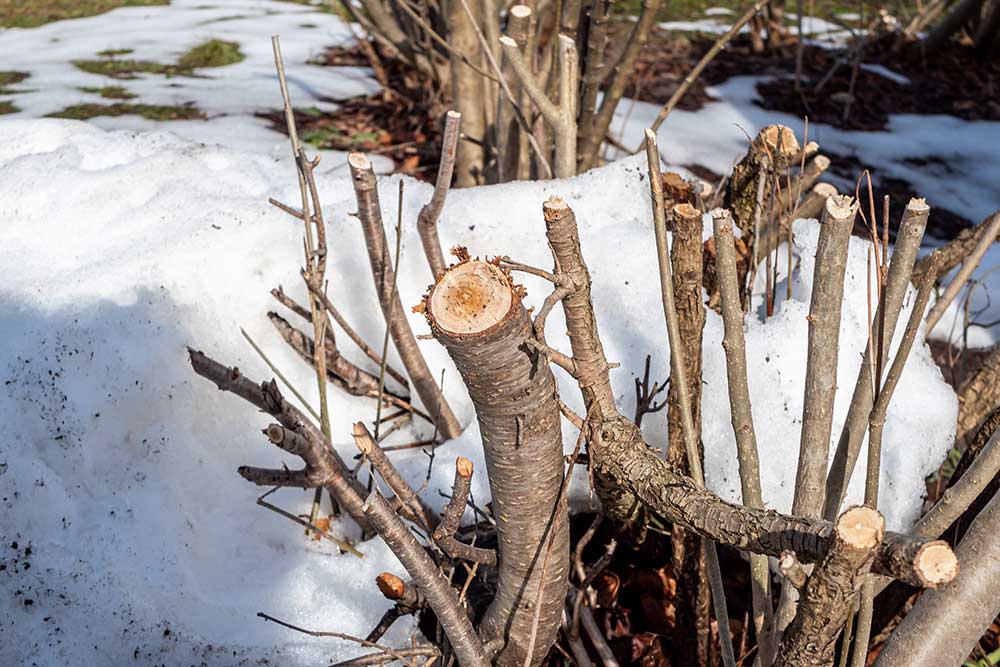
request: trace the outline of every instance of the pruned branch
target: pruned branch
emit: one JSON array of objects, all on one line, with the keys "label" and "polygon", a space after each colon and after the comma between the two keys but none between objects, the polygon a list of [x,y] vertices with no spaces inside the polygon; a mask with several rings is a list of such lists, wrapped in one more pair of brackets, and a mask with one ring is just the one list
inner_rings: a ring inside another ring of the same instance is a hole
[{"label": "pruned branch", "polygon": [[781,667],[818,667],[832,665],[836,640],[851,610],[851,603],[873,562],[876,550],[884,534],[884,520],[878,512],[868,507],[855,507],[845,511],[836,522],[832,542],[827,554],[819,563],[805,585],[798,613],[785,634],[780,646],[775,664]]},{"label": "pruned branch", "polygon": [[326,487],[338,503],[364,530],[369,526],[361,509],[361,495],[363,488],[352,475],[344,462],[321,431],[304,417],[299,410],[284,399],[274,381],[258,384],[241,374],[239,370],[221,365],[201,352],[188,348],[191,365],[197,374],[213,382],[220,390],[232,393],[272,416],[280,423],[268,428],[267,435],[278,446],[302,458],[307,467],[300,471],[270,470],[244,466],[239,469],[241,476],[258,485],[283,486],[298,486],[304,488]]},{"label": "pruned branch", "polygon": [[461,542],[455,537],[470,494],[473,465],[471,461],[459,456],[456,460],[456,471],[452,494],[441,521],[433,533],[433,538],[440,548],[452,558],[465,560],[492,567],[497,566],[497,555],[495,550],[478,547]]},{"label": "pruned branch", "polygon": [[358,218],[361,223],[377,293],[393,341],[416,391],[432,418],[443,439],[451,439],[458,436],[462,429],[431,373],[413,335],[395,285],[393,268],[387,254],[387,245],[374,172],[370,161],[363,154],[355,152],[348,156],[358,207]]}]

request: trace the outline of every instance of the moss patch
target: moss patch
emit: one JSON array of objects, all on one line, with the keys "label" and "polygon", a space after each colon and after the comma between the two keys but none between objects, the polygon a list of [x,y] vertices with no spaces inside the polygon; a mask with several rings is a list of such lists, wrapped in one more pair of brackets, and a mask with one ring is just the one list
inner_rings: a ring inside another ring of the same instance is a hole
[{"label": "moss patch", "polygon": [[86,72],[122,80],[137,79],[139,74],[154,74],[168,76],[191,76],[196,68],[222,67],[242,61],[245,57],[241,51],[238,43],[213,39],[194,47],[180,57],[176,63],[169,64],[152,61],[133,59],[120,59],[114,56],[132,53],[132,49],[108,49],[97,54],[105,57],[98,59],[73,61],[73,65]]},{"label": "moss patch", "polygon": [[101,116],[107,116],[116,117],[126,115],[137,115],[150,120],[159,121],[184,120],[201,120],[206,117],[202,111],[192,106],[177,106],[119,103],[109,105],[97,104],[83,104],[70,106],[63,110],[47,115],[50,117],[86,120]]},{"label": "moss patch", "polygon": [[101,14],[120,7],[164,5],[168,4],[170,0],[0,0],[0,27],[14,27],[27,28],[36,27],[56,20],[79,18]]},{"label": "moss patch", "polygon": [[237,63],[245,59],[244,55],[241,51],[238,43],[215,39],[212,39],[193,48],[181,56],[177,64],[181,69],[188,69],[208,67],[220,67]]},{"label": "moss patch", "polygon": [[0,115],[15,113],[21,110],[12,103],[8,101],[0,101]]},{"label": "moss patch", "polygon": [[81,87],[80,90],[88,93],[97,94],[106,99],[126,100],[135,98],[137,95],[120,86],[107,86],[103,87]]}]

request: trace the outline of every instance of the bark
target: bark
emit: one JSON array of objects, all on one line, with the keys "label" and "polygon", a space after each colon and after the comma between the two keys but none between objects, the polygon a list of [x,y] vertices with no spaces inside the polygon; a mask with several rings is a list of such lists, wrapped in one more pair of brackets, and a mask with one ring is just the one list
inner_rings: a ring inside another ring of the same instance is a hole
[{"label": "bark", "polygon": [[607,76],[606,54],[609,38],[609,26],[613,2],[609,0],[595,0],[589,10],[589,18],[584,71],[582,75],[582,88],[580,96],[580,109],[578,125],[577,148],[578,159],[586,149],[594,132],[596,105],[599,91]]},{"label": "bark", "polygon": [[792,164],[795,158],[800,155],[800,147],[794,133],[790,128],[780,125],[771,125],[762,129],[753,140],[745,155],[734,168],[726,189],[725,205],[731,212],[737,227],[746,236],[745,241],[749,244],[754,231],[752,223],[757,205],[758,180],[762,174],[780,170]]},{"label": "bark", "polygon": [[937,255],[939,263],[938,276],[943,276],[968,258],[978,244],[980,238],[990,226],[995,217],[1000,217],[1000,210],[987,217],[976,226],[964,229],[953,239],[930,254],[917,260],[913,270],[914,282],[929,270],[932,255]]},{"label": "bark", "polygon": [[389,260],[375,177],[370,161],[362,153],[351,153],[348,158],[358,205],[358,216],[363,230],[376,289],[383,313],[395,345],[417,394],[426,407],[440,434],[445,439],[451,439],[460,435],[462,429],[431,373],[420,351],[395,286],[394,270]]},{"label": "bark", "polygon": [[[676,308],[678,315],[683,354],[696,439],[699,443],[699,457],[703,456],[700,444],[701,433],[702,336],[706,315],[702,301],[701,212],[686,203],[673,208],[674,228],[671,257]],[[708,663],[710,628],[708,576],[700,536],[676,525],[672,531],[673,563],[677,586],[675,638],[678,664],[699,667]],[[668,393],[668,464],[690,476],[690,467],[687,463],[685,438],[681,425],[681,405],[677,393],[678,380],[672,372]]]},{"label": "bark", "polygon": [[490,667],[490,662],[486,657],[482,642],[478,639],[468,616],[462,606],[454,589],[442,575],[432,559],[383,498],[375,490],[364,503],[364,511],[373,526],[416,583],[446,633],[461,667]]},{"label": "bark", "polygon": [[[725,351],[732,424],[737,446],[743,504],[749,507],[764,508],[760,483],[759,460],[749,389],[744,331],[744,317],[740,302],[740,291],[737,279],[737,265],[731,215],[722,208],[712,212],[724,332],[723,347]],[[759,555],[752,555],[750,559],[753,614],[760,650],[764,664],[770,664],[772,660],[773,618],[770,590],[770,575],[767,558]]]},{"label": "bark", "polygon": [[[515,119],[514,104],[503,95],[499,95],[496,130],[497,146],[498,183],[519,179],[518,163],[521,158],[521,147],[520,136],[522,131]],[[504,34],[515,41],[522,54],[526,47],[531,29],[533,13],[531,9],[524,5],[515,5],[509,9],[506,28]],[[513,71],[512,65],[504,58],[502,76],[510,86],[513,99],[519,101],[522,94],[522,89]],[[524,148],[527,153],[526,144]]]},{"label": "bark", "polygon": [[792,510],[793,514],[811,517],[819,516],[823,508],[824,480],[828,465],[839,348],[839,337],[844,280],[850,236],[857,210],[857,204],[852,197],[836,196],[827,200],[818,240],[808,323],[808,345],[801,439]]},{"label": "bark", "polygon": [[272,442],[283,449],[303,459],[306,468],[294,471],[265,469],[243,466],[238,469],[239,474],[249,481],[259,485],[310,488],[325,487],[341,507],[365,530],[370,526],[361,508],[363,488],[350,472],[345,463],[321,431],[314,425],[294,406],[286,401],[274,381],[258,384],[241,374],[237,368],[229,368],[213,360],[201,352],[189,348],[190,361],[194,372],[213,382],[220,390],[231,392],[274,417],[280,423],[268,428],[266,433]]},{"label": "bark", "polygon": [[917,665],[958,665],[964,661],[986,629],[1000,612],[1000,577],[995,576],[1000,569],[1000,550],[996,549],[996,536],[1000,528],[1000,494],[998,492],[975,520],[955,551],[963,567],[954,580],[939,590],[926,592],[891,635],[875,663],[876,667],[889,667]]},{"label": "bark", "polygon": [[430,202],[422,208],[418,216],[417,227],[426,258],[435,279],[444,272],[446,264],[437,229],[437,222],[444,205],[447,194],[451,184],[456,157],[460,126],[461,114],[450,110],[446,115],[442,144],[442,152],[434,191]]},{"label": "bark", "polygon": [[599,157],[600,148],[608,132],[616,108],[634,71],[634,66],[640,52],[648,39],[649,33],[655,23],[656,16],[664,0],[644,0],[638,20],[629,35],[626,47],[612,71],[611,81],[606,88],[602,102],[594,120],[594,124],[587,141],[580,151],[577,172],[581,173],[595,166]]},{"label": "bark", "polygon": [[989,248],[1000,233],[1000,215],[995,214],[988,225],[983,231],[975,247],[964,261],[961,268],[937,300],[926,318],[928,331],[932,331],[948,307],[961,291],[979,265]]},{"label": "bark", "polygon": [[[521,667],[528,653],[536,603],[541,598],[533,665],[541,663],[558,630],[567,589],[569,562],[568,518],[558,511],[560,495],[564,468],[559,408],[554,379],[546,363],[539,365],[524,343],[531,333],[531,322],[521,302],[522,291],[503,270],[487,262],[467,261],[449,269],[437,283],[426,300],[426,314],[434,335],[448,351],[466,384],[477,413],[485,453],[499,540],[498,578],[496,595],[479,626],[484,641],[500,640],[503,644],[495,660],[499,666]],[[550,539],[553,550],[547,568],[541,564]]]},{"label": "bark", "polygon": [[[328,330],[324,338],[324,345],[326,352],[326,371],[330,379],[351,394],[358,396],[378,395],[378,378],[356,366],[341,355],[336,345],[332,331]],[[314,341],[309,336],[295,328],[277,313],[269,312],[268,317],[284,340],[308,363],[312,366],[314,358]]]},{"label": "bark", "polygon": [[884,534],[884,520],[876,510],[865,507],[855,507],[844,512],[836,523],[833,544],[825,557],[816,567],[805,586],[797,615],[782,640],[776,662],[777,666],[816,667],[832,665],[836,640],[851,611],[852,603],[873,562],[876,549]]},{"label": "bark", "polygon": [[[610,384],[607,362],[599,338],[590,295],[590,277],[580,251],[580,244],[574,213],[561,199],[552,198],[543,207],[548,239],[560,271],[559,283],[565,287],[556,293],[562,299],[573,358],[560,360],[577,379],[592,423],[597,427],[589,446],[595,487],[605,513],[621,533],[642,535],[651,516],[692,529],[710,540],[749,552],[778,557],[785,551],[793,551],[801,562],[816,562],[824,557],[829,547],[833,524],[824,520],[784,515],[777,512],[731,504],[699,486],[691,478],[676,472],[649,447],[636,425],[617,410]],[[938,586],[954,575],[953,556],[947,543],[889,533],[878,551],[873,571],[921,586]],[[555,360],[554,352],[539,344]]]},{"label": "bark", "polygon": [[[451,56],[451,74],[452,94],[455,110],[461,113],[464,133],[473,140],[459,140],[456,164],[456,182],[459,187],[473,186],[484,182],[486,157],[484,147],[488,141],[484,107],[485,100],[484,77],[456,54],[461,54],[471,61],[477,61],[480,48],[473,22],[460,1],[456,0],[448,4],[449,43],[454,50]],[[477,3],[472,3],[469,7],[474,19],[481,11]]]},{"label": "bark", "polygon": [[[859,455],[873,404],[872,365],[880,369],[884,367],[893,335],[911,278],[920,279],[913,271],[914,261],[923,238],[930,209],[923,199],[911,199],[903,214],[887,275],[883,303],[879,303],[874,322],[885,322],[881,340],[866,346],[848,412],[826,480],[824,517],[830,519],[837,515]],[[872,357],[873,351],[880,357],[876,364]]]},{"label": "bark", "polygon": [[456,461],[456,472],[452,495],[446,508],[440,524],[432,534],[433,539],[444,552],[454,559],[461,559],[479,563],[491,567],[496,567],[497,557],[495,550],[481,548],[461,542],[454,536],[458,529],[470,494],[473,465],[471,461],[459,456]]}]

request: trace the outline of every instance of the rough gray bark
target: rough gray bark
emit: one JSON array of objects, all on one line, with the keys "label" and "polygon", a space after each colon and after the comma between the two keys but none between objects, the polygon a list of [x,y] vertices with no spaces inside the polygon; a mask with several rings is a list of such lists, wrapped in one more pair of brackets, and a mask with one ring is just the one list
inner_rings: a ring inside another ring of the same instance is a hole
[{"label": "rough gray bark", "polygon": [[832,665],[836,640],[852,608],[852,602],[873,562],[876,549],[884,534],[884,520],[876,510],[866,507],[855,507],[845,511],[836,522],[833,542],[827,554],[807,580],[797,614],[782,640],[775,664],[781,667],[823,667]]},{"label": "rough gray bark", "polygon": [[[702,301],[702,227],[701,212],[688,204],[682,203],[673,208],[674,229],[670,251],[673,268],[673,284],[693,423],[700,456],[702,457],[701,435],[702,337],[705,320],[705,310]],[[678,589],[675,614],[676,664],[698,667],[707,664],[709,657],[710,621],[710,592],[701,536],[676,525],[672,531],[673,563]],[[690,476],[677,387],[679,381],[672,372],[668,392],[668,443],[667,460],[676,469]]]},{"label": "rough gray bark", "polygon": [[915,259],[923,238],[930,209],[924,200],[915,198],[910,200],[903,214],[887,275],[883,303],[879,303],[875,318],[875,322],[885,322],[882,339],[866,346],[848,412],[826,479],[824,517],[830,519],[837,515],[859,455],[874,400],[871,381],[873,360],[871,352],[882,350],[877,368],[884,367],[903,302],[912,274]]},{"label": "rough gray bark", "polygon": [[815,517],[820,515],[823,506],[824,480],[828,463],[839,349],[839,337],[844,280],[850,235],[857,211],[857,203],[850,197],[838,195],[828,198],[824,211],[817,248],[808,322],[808,345],[802,429],[792,513],[800,516]]},{"label": "rough gray bark", "polygon": [[[531,322],[521,302],[521,291],[503,270],[488,262],[467,261],[447,270],[426,298],[426,314],[435,337],[447,349],[463,379],[476,408],[486,459],[499,538],[498,578],[496,595],[479,626],[484,641],[501,640],[503,644],[495,660],[499,666],[521,667],[526,659],[538,597],[542,598],[535,642],[538,647],[550,647],[558,631],[568,583],[569,557],[568,518],[559,500],[564,470],[559,409],[554,379],[547,364],[539,364],[523,342],[531,335]],[[545,650],[535,650],[532,665],[537,665],[545,657]],[[549,540],[553,545],[547,568],[542,565]]]},{"label": "rough gray bark", "polygon": [[875,663],[876,667],[909,667],[915,665],[937,665],[946,666],[962,664],[986,629],[1000,612],[1000,578],[996,574],[1000,569],[1000,551],[996,547],[996,536],[1000,528],[1000,493],[998,493],[974,521],[955,552],[963,567],[954,580],[939,590],[925,592],[890,637]]},{"label": "rough gray bark", "polygon": [[376,289],[381,306],[394,343],[416,392],[432,418],[441,436],[445,439],[455,438],[461,433],[462,429],[431,373],[418,346],[397,291],[394,297],[394,270],[389,259],[375,176],[370,162],[362,153],[353,152],[348,157],[358,208],[358,218],[361,223]]}]

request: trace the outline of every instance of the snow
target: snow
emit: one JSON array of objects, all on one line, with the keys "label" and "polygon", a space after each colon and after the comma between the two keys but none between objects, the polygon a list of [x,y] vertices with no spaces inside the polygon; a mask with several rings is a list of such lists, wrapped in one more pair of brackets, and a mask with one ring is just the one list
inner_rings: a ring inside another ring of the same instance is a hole
[{"label": "snow", "polygon": [[[173,121],[168,124],[173,132],[197,141],[209,141],[258,152],[281,152],[288,148],[283,135],[270,129],[268,120],[254,117],[254,113],[282,108],[269,36],[280,33],[292,101],[297,108],[335,109],[334,99],[374,93],[380,88],[367,67],[323,67],[307,63],[328,47],[352,41],[350,30],[337,16],[307,5],[269,0],[172,0],[170,5],[122,8],[92,17],[50,23],[37,28],[0,30],[0,51],[4,54],[3,69],[30,73],[30,77],[16,88],[22,92],[7,98],[22,110],[18,115],[27,119],[53,113],[75,104],[114,102],[79,88],[121,85],[137,95],[135,102],[160,105],[193,104],[210,116],[208,121]],[[78,70],[72,60],[99,60],[98,52],[107,49],[133,49],[118,59],[146,60],[169,64],[191,48],[212,38],[237,42],[246,59],[226,67],[198,69],[195,76],[138,75],[137,80],[118,80]],[[107,129],[155,129],[162,124],[135,116],[97,117],[91,122]]]},{"label": "snow", "polygon": [[880,64],[860,63],[860,68],[864,70],[875,74],[901,85],[911,85],[911,79],[894,71]]},{"label": "snow", "polygon": [[[6,221],[0,264],[10,267],[0,291],[1,347],[0,458],[0,585],[5,601],[0,608],[0,664],[187,664],[238,665],[265,658],[286,665],[313,665],[359,653],[358,647],[335,640],[310,638],[254,618],[258,610],[309,628],[366,635],[387,606],[371,585],[378,571],[402,569],[377,540],[362,543],[363,560],[305,540],[299,527],[253,504],[260,492],[235,474],[236,465],[298,465],[259,435],[268,420],[247,405],[192,374],[184,346],[194,346],[258,380],[272,376],[238,333],[242,326],[314,405],[317,401],[311,372],[280,339],[263,314],[275,306],[267,291],[279,284],[300,301],[301,232],[296,223],[266,203],[269,195],[294,203],[297,189],[292,164],[285,156],[184,139],[168,132],[106,131],[91,124],[53,120],[0,120],[0,217]],[[668,358],[661,316],[644,161],[636,156],[563,182],[518,183],[456,191],[450,195],[440,223],[443,244],[465,243],[474,255],[505,255],[530,264],[550,266],[540,206],[550,193],[562,195],[577,212],[606,354],[622,367],[612,372],[613,387],[626,414],[633,410],[633,377],[652,353],[654,378],[665,378]],[[766,323],[751,317],[746,327],[751,379],[767,506],[789,510],[801,411],[808,302],[817,226],[805,220],[796,224],[794,293]],[[952,441],[957,402],[920,339],[888,415],[881,497],[890,528],[905,528],[919,512],[922,480],[942,460]],[[335,169],[317,177],[328,225],[331,297],[367,341],[379,341],[384,332],[357,222],[348,215],[356,207],[349,179]],[[704,435],[708,484],[730,500],[739,493],[718,316],[709,311],[705,331]],[[437,449],[424,496],[440,508],[459,453],[475,461],[474,496],[480,504],[489,500],[473,411],[456,372],[439,344],[420,341],[431,369],[445,369],[444,390],[467,432]],[[865,245],[853,238],[844,308],[834,439],[839,432],[865,340]],[[416,304],[431,279],[412,223],[431,187],[405,178],[405,226],[399,287],[405,304]],[[349,424],[374,415],[372,402],[331,392],[334,440],[345,458],[353,455]],[[429,458],[417,449],[392,454],[405,475],[422,482]],[[307,512],[312,493],[284,489],[268,499],[293,512]],[[689,115],[676,111],[662,133],[671,162],[684,151],[673,138]],[[666,446],[666,414],[647,415],[643,428],[653,446]],[[547,327],[552,345],[567,350],[564,319],[556,308]],[[717,123],[718,144],[701,150],[722,156],[741,142]],[[538,306],[548,291],[538,278],[525,276],[529,305]],[[381,180],[382,210],[396,210],[395,176]],[[579,411],[579,391],[558,371],[561,397]],[[429,436],[429,429],[420,424],[392,435],[390,444]],[[572,493],[576,506],[587,503],[586,479],[580,475]],[[402,644],[413,626],[400,622],[386,643]],[[357,537],[349,522],[338,522],[332,532]],[[421,315],[410,315],[416,333],[428,332]],[[577,433],[564,428],[565,446],[571,449]],[[861,498],[856,474],[848,502]],[[362,362],[344,339],[344,353]]]},{"label": "snow", "polygon": [[[977,223],[1000,208],[1000,162],[996,158],[996,146],[1000,146],[1000,121],[968,121],[950,115],[890,115],[887,132],[845,130],[821,123],[809,122],[808,138],[818,142],[822,151],[853,159],[870,169],[874,179],[899,179],[913,185],[913,196],[925,197],[932,208],[939,205]],[[734,163],[744,156],[749,139],[768,124],[779,123],[796,129],[801,139],[803,120],[790,114],[762,109],[753,102],[759,97],[756,86],[765,77],[743,76],[729,79],[721,85],[706,87],[706,92],[715,99],[694,112],[675,109],[657,132],[661,153],[672,167],[699,164],[719,174],[729,173]],[[973,295],[971,309],[980,323],[1000,320],[1000,272],[993,270],[1000,265],[1000,246],[993,246],[972,278],[982,282]],[[628,147],[641,143],[643,129],[652,125],[660,105],[630,100],[620,104],[611,128]],[[944,314],[932,336],[961,342],[963,306],[958,299]],[[1000,330],[971,326],[967,343],[971,347],[987,347],[1000,342]],[[821,180],[833,183],[843,193],[853,193],[857,184],[827,173]],[[928,238],[922,252],[929,252],[941,242]]]}]

